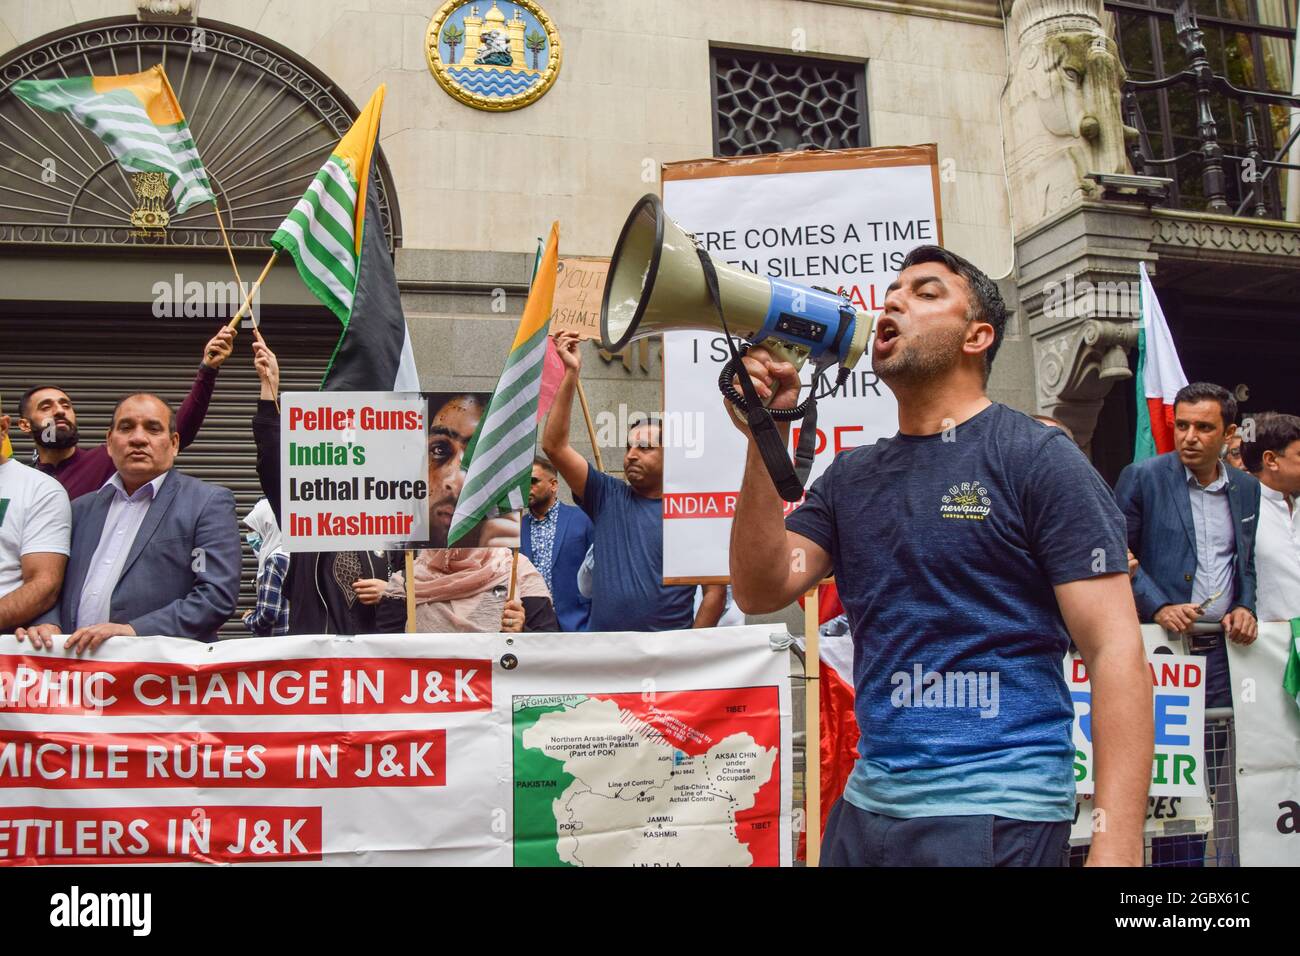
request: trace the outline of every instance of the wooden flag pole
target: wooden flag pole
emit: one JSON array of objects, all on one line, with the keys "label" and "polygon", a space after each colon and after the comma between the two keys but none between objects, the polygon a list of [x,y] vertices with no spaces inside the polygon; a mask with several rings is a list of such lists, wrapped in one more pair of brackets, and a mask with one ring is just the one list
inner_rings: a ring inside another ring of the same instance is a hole
[{"label": "wooden flag pole", "polygon": [[805,631],[805,802],[806,866],[818,868],[820,860],[821,821],[820,685],[819,618],[819,588],[814,586],[805,597],[804,615]]},{"label": "wooden flag pole", "polygon": [[404,554],[404,567],[406,610],[406,633],[416,633],[416,605],[414,583],[414,559],[416,554],[408,549]]},{"label": "wooden flag pole", "polygon": [[[238,324],[250,306],[253,299],[257,293],[275,262],[278,255],[278,250],[274,250],[258,278],[247,294],[239,310],[227,325],[232,331],[236,331]],[[255,327],[254,331],[257,338],[261,340],[260,332]]]},{"label": "wooden flag pole", "polygon": [[512,548],[512,560],[507,599],[507,604],[515,599],[517,575],[518,562],[520,550],[517,548]]},{"label": "wooden flag pole", "polygon": [[597,469],[602,472],[604,471],[600,448],[596,437],[596,433],[582,382],[580,377],[577,382],[577,392],[593,452]]},{"label": "wooden flag pole", "polygon": [[219,225],[220,232],[239,288],[243,294],[245,287],[239,272],[232,248],[229,241],[222,217],[220,212],[219,205],[214,196],[214,212]]}]

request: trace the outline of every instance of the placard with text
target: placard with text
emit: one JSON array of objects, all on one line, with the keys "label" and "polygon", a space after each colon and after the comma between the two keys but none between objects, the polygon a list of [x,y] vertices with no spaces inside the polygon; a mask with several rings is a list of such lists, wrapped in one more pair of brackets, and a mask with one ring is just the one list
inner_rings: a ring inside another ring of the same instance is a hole
[{"label": "placard with text", "polygon": [[281,395],[281,508],[284,549],[290,553],[394,548],[407,541],[425,541],[429,536],[429,479],[426,444],[426,401],[420,394],[380,392],[286,392]]},{"label": "placard with text", "polygon": [[[934,146],[804,152],[666,164],[662,177],[665,212],[696,238],[716,260],[750,272],[847,293],[856,310],[877,313],[906,253],[920,244],[942,244],[936,150]],[[716,384],[729,353],[721,333],[672,332],[664,335],[664,580],[669,583],[714,582],[727,579],[730,526],[744,465],[746,440],[731,423]],[[893,434],[897,429],[897,404],[891,392],[875,377],[868,354],[861,358],[841,393],[820,399],[815,461],[809,483],[824,472],[837,453]],[[811,362],[802,370],[805,386],[811,381]],[[791,430],[791,442],[799,441],[798,422]]]}]

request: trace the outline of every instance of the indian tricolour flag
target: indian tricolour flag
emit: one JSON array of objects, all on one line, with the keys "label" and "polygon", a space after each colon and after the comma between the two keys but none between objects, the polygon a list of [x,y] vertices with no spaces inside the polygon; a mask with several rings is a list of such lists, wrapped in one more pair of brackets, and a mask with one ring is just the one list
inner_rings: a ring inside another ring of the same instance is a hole
[{"label": "indian tricolour flag", "polygon": [[24,80],[13,84],[12,91],[29,105],[51,112],[62,112],[94,133],[123,167],[132,172],[158,172],[166,175],[178,214],[198,203],[216,201],[180,105],[160,64],[142,73],[114,76],[81,76],[44,80]]},{"label": "indian tricolour flag", "polygon": [[304,194],[270,239],[271,246],[292,256],[301,278],[318,299],[333,312],[344,327],[321,386],[326,391],[419,391],[419,381],[409,331],[403,313],[393,263],[382,226],[377,183],[378,134],[386,87],[381,84],[348,132],[344,135]]},{"label": "indian tricolour flag", "polygon": [[1141,324],[1138,339],[1138,367],[1135,383],[1137,394],[1137,425],[1133,460],[1137,462],[1174,449],[1173,417],[1175,396],[1188,382],[1183,370],[1167,323],[1144,263],[1140,263]]},{"label": "indian tricolour flag", "polygon": [[536,273],[517,333],[487,410],[461,461],[467,471],[448,534],[449,547],[488,517],[522,509],[527,501],[537,436],[537,418],[557,271],[559,222],[552,224],[547,244]]}]

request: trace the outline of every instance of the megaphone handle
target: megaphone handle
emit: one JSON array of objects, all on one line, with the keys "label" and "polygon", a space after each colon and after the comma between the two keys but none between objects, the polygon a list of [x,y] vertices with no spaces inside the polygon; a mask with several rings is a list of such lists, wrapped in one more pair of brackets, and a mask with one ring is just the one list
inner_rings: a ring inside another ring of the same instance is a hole
[{"label": "megaphone handle", "polygon": [[749,375],[745,372],[741,353],[736,347],[727,325],[722,307],[716,271],[711,258],[701,246],[696,247],[709,293],[719,317],[732,358],[729,366],[734,364],[745,400],[746,419],[769,475],[783,500],[794,503],[802,500],[805,483],[810,473],[816,434],[816,400],[812,395],[806,400],[808,421],[805,426],[797,453],[798,469],[791,461],[786,452],[786,447],[771,413],[762,405]]},{"label": "megaphone handle", "polygon": [[[733,379],[741,379],[743,388],[745,372],[742,358],[755,343],[747,341],[742,343],[734,358],[730,359],[723,367],[718,380],[719,388],[726,399],[743,412],[747,411],[750,399],[743,395],[731,384]],[[810,391],[809,397],[792,409],[766,409],[775,421],[794,421],[804,418],[809,410],[814,394]]]}]

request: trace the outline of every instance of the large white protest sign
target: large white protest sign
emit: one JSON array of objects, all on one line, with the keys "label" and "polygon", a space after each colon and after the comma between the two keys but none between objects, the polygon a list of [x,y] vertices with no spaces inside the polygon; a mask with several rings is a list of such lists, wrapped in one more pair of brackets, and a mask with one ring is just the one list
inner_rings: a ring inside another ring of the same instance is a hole
[{"label": "large white protest sign", "polygon": [[[1204,761],[1204,659],[1183,654],[1181,640],[1170,641],[1167,633],[1157,625],[1144,625],[1141,630],[1153,684],[1153,714],[1155,726],[1155,751],[1144,833],[1149,838],[1206,833],[1214,828],[1214,811],[1207,794]],[[1076,752],[1074,764],[1078,797],[1070,840],[1074,844],[1089,843],[1093,829],[1105,824],[1095,808],[1091,731],[1092,698],[1086,668],[1076,653],[1066,659],[1065,672],[1075,712],[1073,732]],[[1181,778],[1171,779],[1176,767]]]},{"label": "large white protest sign", "polygon": [[1300,706],[1283,688],[1283,677],[1292,636],[1290,623],[1260,623],[1257,639],[1249,645],[1227,643],[1233,694],[1240,864],[1252,866],[1300,866]]},{"label": "large white protest sign", "polygon": [[429,537],[428,472],[425,399],[417,394],[378,392],[290,392],[281,394],[281,507],[284,550],[291,552],[385,549],[404,541],[423,541]]},{"label": "large white protest sign", "polygon": [[771,648],[767,626],[679,632],[570,635],[425,634],[352,637],[300,637],[205,644],[173,638],[113,639],[88,659],[37,650],[0,636],[0,865],[164,862],[508,865],[790,865],[792,844],[789,658]]},{"label": "large white protest sign", "polygon": [[[1205,700],[1205,658],[1190,655],[1149,652],[1147,660],[1153,687],[1155,749],[1149,794],[1155,796],[1205,797],[1206,789],[1204,746]],[[1074,764],[1076,793],[1093,794],[1095,785],[1092,734],[1092,692],[1086,666],[1078,654],[1066,659],[1065,674],[1075,712],[1073,731],[1075,750]]]},{"label": "large white protest sign", "polygon": [[[666,212],[719,260],[755,273],[848,293],[855,309],[877,313],[906,253],[920,244],[941,244],[936,149],[924,147],[843,150],[667,164],[664,169],[663,198]],[[730,421],[717,387],[720,371],[730,356],[722,334],[673,332],[664,336],[665,439],[664,466],[664,579],[670,583],[725,580],[729,572],[727,552],[731,520],[743,470],[746,441]],[[869,354],[863,356],[840,394],[819,400],[816,453],[810,482],[822,473],[837,453],[893,434],[897,429],[897,406],[892,394],[871,371]],[[805,385],[811,380],[811,364],[803,372]],[[800,436],[797,422],[791,440]]]}]

